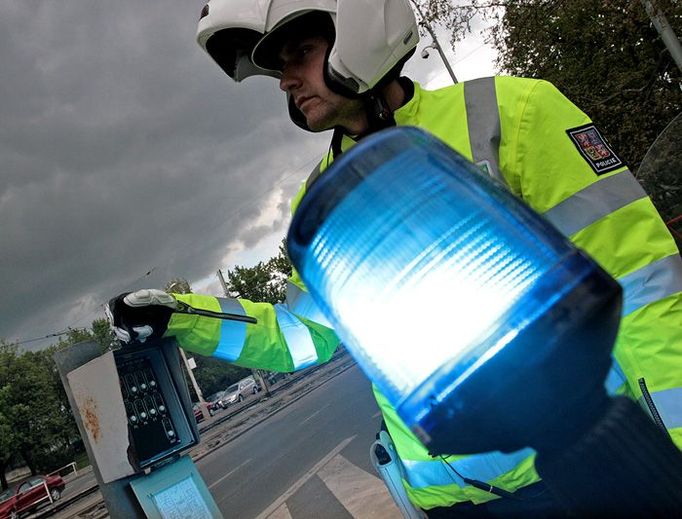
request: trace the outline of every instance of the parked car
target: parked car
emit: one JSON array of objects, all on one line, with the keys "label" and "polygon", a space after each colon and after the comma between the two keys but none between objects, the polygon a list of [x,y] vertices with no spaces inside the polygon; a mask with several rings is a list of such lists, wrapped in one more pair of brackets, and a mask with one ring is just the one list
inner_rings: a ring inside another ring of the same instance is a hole
[{"label": "parked car", "polygon": [[29,478],[0,494],[0,519],[17,519],[22,515],[33,511],[42,505],[51,503],[60,499],[65,487],[65,482],[59,475],[36,475]]},{"label": "parked car", "polygon": [[273,385],[280,381],[285,379],[289,377],[290,373],[278,372],[270,372],[266,375],[268,384]]},{"label": "parked car", "polygon": [[195,419],[197,423],[198,423],[202,422],[205,418],[204,414],[199,403],[194,403],[193,406],[193,410]]},{"label": "parked car", "polygon": [[260,390],[253,377],[246,377],[237,383],[230,386],[220,400],[222,406],[225,408],[230,405],[235,403],[242,402],[248,395],[255,394]]},{"label": "parked car", "polygon": [[225,391],[220,391],[206,398],[207,408],[210,415],[212,416],[219,410],[223,408],[221,404],[221,399],[225,393]]}]

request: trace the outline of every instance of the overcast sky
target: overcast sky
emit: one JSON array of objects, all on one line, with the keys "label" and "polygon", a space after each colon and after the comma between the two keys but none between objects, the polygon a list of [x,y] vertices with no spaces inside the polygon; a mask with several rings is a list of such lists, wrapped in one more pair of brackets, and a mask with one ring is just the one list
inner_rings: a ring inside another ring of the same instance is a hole
[{"label": "overcast sky", "polygon": [[[251,78],[240,84],[232,83],[194,41],[196,23],[204,0],[169,0],[153,3],[125,0],[115,2],[6,0],[0,4],[0,157],[0,226],[2,294],[0,306],[0,338],[21,342],[74,327],[89,327],[93,319],[103,316],[102,305],[113,295],[138,288],[161,287],[172,277],[186,277],[197,292],[221,294],[215,270],[253,264],[273,256],[289,222],[289,201],[329,144],[329,133],[313,135],[298,129],[287,119],[284,96],[271,78]],[[460,81],[493,74],[493,52],[475,35],[448,53]],[[435,52],[425,61],[418,56],[429,39],[425,37],[405,71],[410,77],[435,87],[447,84],[449,80]],[[24,347],[42,347],[55,340],[26,342]]]}]

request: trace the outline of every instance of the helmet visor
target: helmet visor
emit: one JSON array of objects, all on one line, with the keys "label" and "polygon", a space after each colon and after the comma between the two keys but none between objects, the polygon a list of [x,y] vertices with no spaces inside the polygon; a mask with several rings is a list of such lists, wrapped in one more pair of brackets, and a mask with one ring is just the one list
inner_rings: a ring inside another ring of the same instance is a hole
[{"label": "helmet visor", "polygon": [[265,71],[255,66],[251,61],[251,54],[262,34],[254,30],[243,28],[230,28],[217,31],[206,41],[206,49],[209,54],[223,70],[227,74],[236,81],[240,81],[247,77],[254,75],[263,75]]},{"label": "helmet visor", "polygon": [[283,65],[280,55],[285,46],[295,45],[307,38],[314,37],[323,37],[332,45],[335,39],[335,26],[330,13],[318,11],[306,11],[281,23],[263,37],[255,46],[252,56],[253,63],[263,69],[274,71],[281,71]]}]

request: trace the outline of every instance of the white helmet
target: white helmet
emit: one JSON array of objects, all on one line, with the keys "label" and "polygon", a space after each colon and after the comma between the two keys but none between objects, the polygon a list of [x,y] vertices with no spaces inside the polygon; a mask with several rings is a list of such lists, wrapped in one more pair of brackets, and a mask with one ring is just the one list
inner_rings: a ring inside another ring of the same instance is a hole
[{"label": "white helmet", "polygon": [[271,41],[286,25],[304,15],[314,12],[329,13],[335,33],[334,45],[330,49],[325,77],[337,90],[352,96],[370,91],[395,67],[405,61],[415,49],[419,39],[416,19],[408,0],[210,0],[201,13],[197,37],[198,42],[232,79],[239,81],[253,75],[281,76],[273,56],[268,56]]}]

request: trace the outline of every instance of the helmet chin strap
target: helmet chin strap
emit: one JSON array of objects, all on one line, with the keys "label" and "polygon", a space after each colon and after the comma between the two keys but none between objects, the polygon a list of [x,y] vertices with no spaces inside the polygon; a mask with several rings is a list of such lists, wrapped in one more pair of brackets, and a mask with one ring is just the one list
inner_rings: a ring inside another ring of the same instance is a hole
[{"label": "helmet chin strap", "polygon": [[[371,91],[361,96],[367,119],[368,127],[366,131],[359,135],[352,137],[357,141],[370,134],[395,125],[395,120],[386,100],[383,93]],[[333,158],[336,159],[341,155],[342,151],[341,145],[344,135],[349,135],[348,131],[339,125],[334,128],[330,146]]]},{"label": "helmet chin strap", "polygon": [[378,90],[371,90],[364,96],[363,100],[368,123],[368,129],[362,136],[396,125],[395,120],[384,95]]}]

